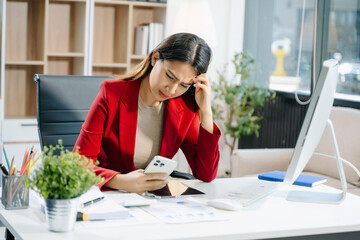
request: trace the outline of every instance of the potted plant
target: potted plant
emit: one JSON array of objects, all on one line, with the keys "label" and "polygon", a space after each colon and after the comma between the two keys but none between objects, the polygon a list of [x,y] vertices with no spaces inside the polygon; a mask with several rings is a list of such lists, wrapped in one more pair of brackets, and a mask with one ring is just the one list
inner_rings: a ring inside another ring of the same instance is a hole
[{"label": "potted plant", "polygon": [[275,99],[275,93],[268,89],[256,86],[248,82],[252,71],[254,71],[253,65],[255,61],[248,53],[244,52],[240,53],[236,53],[231,61],[234,67],[235,71],[234,75],[228,80],[226,76],[226,66],[222,72],[218,71],[219,79],[218,83],[213,83],[214,98],[212,103],[213,108],[214,118],[222,122],[218,125],[223,128],[225,144],[230,147],[230,154],[232,154],[236,146],[237,140],[240,140],[242,136],[255,134],[258,138],[263,116],[261,110],[266,102]]},{"label": "potted plant", "polygon": [[74,153],[64,149],[61,140],[54,148],[53,146],[45,147],[41,155],[41,164],[34,171],[29,181],[29,186],[43,196],[45,200],[45,210],[47,222],[49,230],[62,232],[65,231],[69,231],[73,228],[76,218],[78,202],[79,196],[86,192],[90,187],[104,180],[93,172],[93,161],[79,154],[77,149]]}]

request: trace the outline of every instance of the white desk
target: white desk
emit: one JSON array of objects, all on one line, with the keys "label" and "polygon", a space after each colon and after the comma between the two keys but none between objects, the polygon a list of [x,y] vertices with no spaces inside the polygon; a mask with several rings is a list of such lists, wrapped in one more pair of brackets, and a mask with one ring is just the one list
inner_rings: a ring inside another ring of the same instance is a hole
[{"label": "white desk", "polygon": [[[141,225],[119,226],[97,227],[93,221],[91,227],[85,227],[84,223],[77,222],[73,231],[65,233],[54,233],[47,230],[44,214],[34,208],[23,210],[8,210],[0,209],[0,220],[13,234],[18,239],[126,239],[251,239],[274,238],[335,233],[342,233],[346,236],[333,235],[340,239],[360,239],[360,197],[348,193],[345,201],[339,205],[314,204],[290,202],[285,200],[288,187],[282,186],[278,191],[248,207],[236,212],[227,212],[231,220],[214,222],[204,222],[184,224],[167,224],[157,221]],[[237,182],[246,180],[246,178],[235,178],[233,179],[217,179],[211,183],[201,183],[192,181],[188,183],[212,196],[224,194],[229,191],[235,191]],[[326,186],[322,185],[308,190],[327,191],[338,191]],[[302,187],[291,186],[291,189],[305,189]],[[330,235],[326,235],[323,239],[332,239]]]}]

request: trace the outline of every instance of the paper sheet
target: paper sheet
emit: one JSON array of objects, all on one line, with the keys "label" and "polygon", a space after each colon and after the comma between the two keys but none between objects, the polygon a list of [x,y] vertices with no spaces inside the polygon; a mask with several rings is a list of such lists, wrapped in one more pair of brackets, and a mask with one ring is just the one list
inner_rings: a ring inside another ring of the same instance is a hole
[{"label": "paper sheet", "polygon": [[174,199],[170,200],[159,200],[158,203],[152,205],[147,207],[143,207],[141,208],[156,217],[160,220],[166,223],[186,223],[208,221],[219,221],[228,220],[229,217],[219,212],[212,208],[206,206],[197,202],[194,202],[187,199]]},{"label": "paper sheet", "polygon": [[152,199],[146,198],[135,193],[124,193],[120,194],[109,194],[108,197],[109,197],[117,203],[123,206],[127,207],[146,206],[157,202],[157,200],[156,199]]}]

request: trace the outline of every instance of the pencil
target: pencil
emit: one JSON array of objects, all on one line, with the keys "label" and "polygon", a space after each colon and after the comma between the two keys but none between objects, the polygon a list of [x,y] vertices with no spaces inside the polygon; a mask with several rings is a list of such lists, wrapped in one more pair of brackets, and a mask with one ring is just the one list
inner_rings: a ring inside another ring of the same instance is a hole
[{"label": "pencil", "polygon": [[10,167],[10,171],[9,172],[11,176],[13,171],[14,166],[14,162],[15,156],[13,156]]},{"label": "pencil", "polygon": [[20,172],[22,172],[24,167],[25,167],[25,163],[28,155],[28,150],[27,148],[24,154],[22,165],[21,164]]},{"label": "pencil", "polygon": [[26,172],[29,165],[30,161],[27,161],[24,168],[20,171],[20,175],[24,175]]},{"label": "pencil", "polygon": [[39,159],[41,157],[37,157],[37,159],[31,164],[30,169],[30,170],[34,167],[36,163]]},{"label": "pencil", "polygon": [[15,164],[11,170],[10,169],[9,175],[16,175],[17,171],[17,167]]},{"label": "pencil", "polygon": [[6,151],[4,146],[3,145],[3,150],[5,158],[9,171],[10,171],[10,166],[7,156]]}]

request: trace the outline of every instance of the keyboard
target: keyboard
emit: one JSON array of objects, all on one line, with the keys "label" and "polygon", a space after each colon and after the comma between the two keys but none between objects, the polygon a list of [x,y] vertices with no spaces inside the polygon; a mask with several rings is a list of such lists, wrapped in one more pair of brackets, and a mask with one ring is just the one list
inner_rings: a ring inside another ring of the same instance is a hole
[{"label": "keyboard", "polygon": [[269,195],[275,191],[278,187],[279,183],[267,181],[263,181],[256,179],[252,180],[254,181],[248,181],[235,187],[234,191],[232,191],[227,194],[227,198],[231,199],[240,204],[244,207],[246,207],[259,200]]}]

